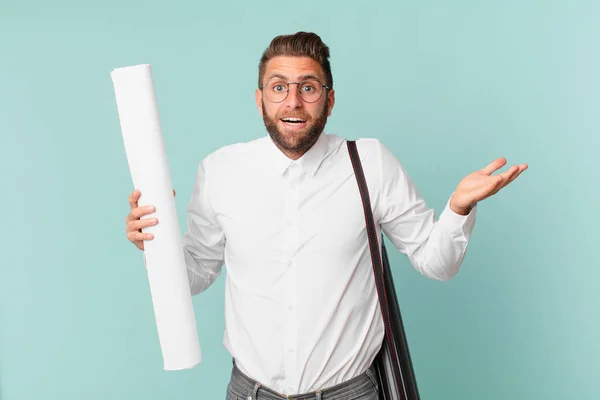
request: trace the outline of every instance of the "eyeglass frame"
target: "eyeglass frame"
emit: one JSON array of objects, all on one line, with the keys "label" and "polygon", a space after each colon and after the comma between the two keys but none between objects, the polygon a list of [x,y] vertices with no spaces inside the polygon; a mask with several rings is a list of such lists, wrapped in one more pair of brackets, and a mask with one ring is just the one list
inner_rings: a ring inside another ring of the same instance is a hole
[{"label": "eyeglass frame", "polygon": [[[320,97],[314,101],[310,102],[305,100],[300,93],[300,85],[307,81],[313,80],[318,82],[321,86],[327,90],[331,90],[332,88],[330,86],[322,84],[320,80],[316,78],[312,78],[297,82],[287,82],[283,81],[282,83],[285,83],[287,87],[285,97],[281,100],[276,102],[272,100],[265,94],[268,100],[273,103],[280,103],[286,100],[290,92],[289,88],[290,84],[297,84],[297,91],[300,98],[303,102],[310,104],[316,103],[318,101],[322,98],[325,91],[322,92]],[[264,89],[265,83],[262,83],[259,88],[261,91]]]}]

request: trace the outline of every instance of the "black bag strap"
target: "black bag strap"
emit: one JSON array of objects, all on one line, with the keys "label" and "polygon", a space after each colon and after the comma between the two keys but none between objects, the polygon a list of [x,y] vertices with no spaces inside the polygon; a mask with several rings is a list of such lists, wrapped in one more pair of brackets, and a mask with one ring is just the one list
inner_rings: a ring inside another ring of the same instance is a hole
[{"label": "black bag strap", "polygon": [[[399,366],[399,360],[397,355],[397,351],[393,337],[392,324],[383,273],[383,265],[380,253],[379,247],[367,184],[356,146],[356,142],[348,140],[347,145],[357,181],[362,200],[367,229],[370,250],[376,286],[378,294],[380,307],[384,322],[385,328],[385,339],[389,347],[393,360],[392,364],[394,371],[395,381],[399,383],[403,382]],[[384,245],[382,237],[382,247]]]}]

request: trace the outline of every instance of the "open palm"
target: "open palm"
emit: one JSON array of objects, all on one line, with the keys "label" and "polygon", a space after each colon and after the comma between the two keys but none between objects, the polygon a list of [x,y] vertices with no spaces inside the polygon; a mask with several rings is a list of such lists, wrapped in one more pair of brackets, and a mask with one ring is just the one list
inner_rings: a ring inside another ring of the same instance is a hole
[{"label": "open palm", "polygon": [[482,169],[471,173],[461,180],[452,199],[452,205],[454,209],[461,210],[468,210],[476,203],[493,195],[518,177],[522,172],[528,168],[527,164],[516,165],[509,168],[506,172],[495,175],[491,174],[504,166],[507,162],[505,158],[498,158]]}]

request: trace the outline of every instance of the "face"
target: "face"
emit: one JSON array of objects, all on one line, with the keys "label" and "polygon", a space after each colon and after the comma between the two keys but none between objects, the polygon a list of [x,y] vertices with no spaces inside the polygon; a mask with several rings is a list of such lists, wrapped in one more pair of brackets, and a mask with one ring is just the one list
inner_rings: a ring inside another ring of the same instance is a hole
[{"label": "face", "polygon": [[[333,90],[324,89],[323,94],[319,100],[313,103],[304,102],[298,92],[298,85],[291,84],[286,99],[278,103],[273,102],[258,88],[256,92],[256,101],[259,112],[263,118],[266,128],[274,142],[288,157],[296,159],[303,155],[317,140],[324,129],[327,119],[331,114],[335,100]],[[320,64],[311,58],[307,57],[277,56],[273,58],[267,63],[262,81],[266,83],[272,77],[277,76],[286,82],[301,82],[308,76],[316,77],[322,84],[327,83]]]}]

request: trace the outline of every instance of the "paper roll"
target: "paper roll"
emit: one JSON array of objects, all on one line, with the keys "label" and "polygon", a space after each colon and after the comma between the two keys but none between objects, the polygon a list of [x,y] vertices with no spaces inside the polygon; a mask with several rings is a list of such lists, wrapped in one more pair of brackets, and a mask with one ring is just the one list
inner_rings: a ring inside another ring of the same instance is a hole
[{"label": "paper roll", "polygon": [[114,69],[111,73],[124,145],[134,187],[142,192],[138,204],[141,206],[150,204],[156,206],[156,211],[148,217],[156,216],[160,223],[142,230],[154,234],[154,240],[144,242],[145,256],[149,282],[155,317],[165,370],[178,370],[191,368],[201,363],[201,354],[180,232],[167,158],[165,149],[151,67],[147,64]]}]

